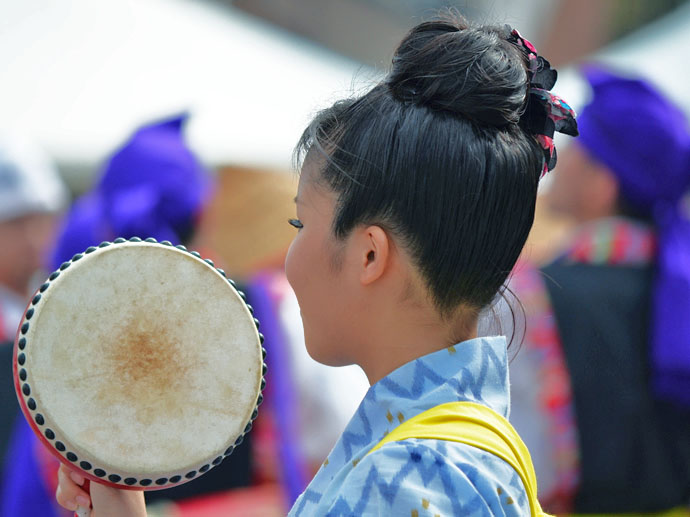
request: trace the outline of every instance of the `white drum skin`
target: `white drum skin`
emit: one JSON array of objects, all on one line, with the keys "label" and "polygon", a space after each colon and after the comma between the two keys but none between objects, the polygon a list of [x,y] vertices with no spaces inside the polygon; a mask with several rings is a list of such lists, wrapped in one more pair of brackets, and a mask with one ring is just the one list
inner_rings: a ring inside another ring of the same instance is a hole
[{"label": "white drum skin", "polygon": [[221,462],[250,427],[261,399],[264,372],[262,339],[250,307],[221,270],[182,247],[133,238],[90,248],[52,274],[29,304],[15,342],[15,383],[20,404],[32,428],[62,461],[80,469],[91,480],[124,488],[143,489],[166,488],[193,479]]}]

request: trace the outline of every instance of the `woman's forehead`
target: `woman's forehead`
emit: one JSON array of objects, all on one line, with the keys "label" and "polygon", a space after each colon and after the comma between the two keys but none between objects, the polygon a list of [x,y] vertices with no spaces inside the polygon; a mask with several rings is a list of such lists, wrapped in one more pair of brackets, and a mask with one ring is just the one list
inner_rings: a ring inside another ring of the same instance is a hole
[{"label": "woman's forehead", "polygon": [[296,202],[301,202],[305,196],[312,196],[316,194],[327,194],[331,192],[326,186],[321,175],[321,167],[324,161],[315,157],[314,159],[305,159],[300,175],[297,192]]},{"label": "woman's forehead", "polygon": [[304,158],[300,172],[300,183],[304,180],[311,181],[318,179],[320,176],[321,169],[326,165],[326,160],[318,151],[311,149]]}]

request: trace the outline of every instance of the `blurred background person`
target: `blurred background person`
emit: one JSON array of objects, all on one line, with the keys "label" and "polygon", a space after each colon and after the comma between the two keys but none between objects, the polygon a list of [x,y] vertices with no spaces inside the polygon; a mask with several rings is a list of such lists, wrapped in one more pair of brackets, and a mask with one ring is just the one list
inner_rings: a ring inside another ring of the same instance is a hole
[{"label": "blurred background person", "polygon": [[36,287],[35,282],[52,242],[56,215],[67,203],[68,193],[54,165],[43,151],[24,138],[6,136],[0,138],[0,367],[0,460],[4,459],[12,425],[19,412],[14,391],[11,369],[12,344],[31,291]]},{"label": "blurred background person", "polygon": [[510,285],[527,310],[526,339],[511,367],[513,405],[511,419],[533,453],[545,508],[560,512],[611,514],[653,512],[656,516],[675,509],[678,515],[690,515],[690,204],[690,131],[685,115],[646,81],[622,75],[591,65],[583,70],[593,96],[578,118],[580,136],[562,154],[545,201],[552,210],[568,215],[578,224],[558,258],[538,271],[525,264],[517,268]]},{"label": "blurred background person", "polygon": [[118,237],[130,238],[134,236],[153,237],[159,240],[168,240],[176,244],[195,245],[196,230],[206,203],[212,193],[213,177],[184,141],[183,130],[189,115],[181,114],[143,125],[117,150],[108,158],[96,183],[90,191],[76,200],[62,223],[50,261],[52,269],[57,269],[60,264],[88,247],[106,240],[111,241]]},{"label": "blurred background person", "polygon": [[42,267],[48,247],[52,242],[56,214],[66,205],[68,193],[55,167],[46,154],[26,140],[14,137],[0,137],[0,341],[13,340],[32,287],[31,280]]},{"label": "blurred background person", "polygon": [[[49,262],[52,269],[57,269],[61,263],[90,246],[119,237],[129,238],[134,236],[153,237],[159,240],[168,240],[175,244],[189,244],[194,242],[196,229],[205,203],[212,192],[212,177],[186,145],[181,134],[187,115],[180,115],[143,126],[118,150],[108,159],[93,189],[76,200],[63,221]],[[6,476],[1,499],[3,516],[36,515],[47,516],[60,514],[53,497],[57,481],[57,462],[36,438],[23,418],[18,418],[5,463]],[[190,483],[168,491],[151,495],[148,500],[183,498],[250,484],[249,440],[246,445],[240,446],[229,460],[196,483]],[[38,253],[25,257],[15,255],[14,260],[37,267],[40,263]],[[20,319],[27,296],[17,296],[21,302]],[[26,239],[30,234],[28,226],[23,235]]]}]

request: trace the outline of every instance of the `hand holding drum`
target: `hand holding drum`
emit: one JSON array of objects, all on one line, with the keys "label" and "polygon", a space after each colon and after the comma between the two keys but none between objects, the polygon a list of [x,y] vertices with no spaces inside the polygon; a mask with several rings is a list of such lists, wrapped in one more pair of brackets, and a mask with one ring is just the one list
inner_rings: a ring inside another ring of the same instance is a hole
[{"label": "hand holding drum", "polygon": [[61,461],[89,481],[123,489],[150,490],[167,488],[192,480],[219,464],[250,428],[262,398],[264,367],[261,335],[251,307],[223,272],[184,247],[135,238],[91,247],[53,272],[30,301],[16,337],[13,367],[15,384],[21,409],[37,436]]}]

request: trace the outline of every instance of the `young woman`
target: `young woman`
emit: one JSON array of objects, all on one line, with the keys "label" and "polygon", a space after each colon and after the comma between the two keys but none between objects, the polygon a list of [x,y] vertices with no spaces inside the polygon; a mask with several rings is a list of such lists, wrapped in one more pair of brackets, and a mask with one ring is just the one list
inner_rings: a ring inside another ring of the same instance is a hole
[{"label": "young woman", "polygon": [[[577,134],[573,111],[550,92],[556,74],[530,43],[508,27],[475,27],[455,18],[424,23],[414,28],[397,49],[389,76],[363,96],[339,102],[316,117],[305,133],[298,147],[304,160],[296,200],[297,218],[289,222],[299,230],[286,260],[286,274],[299,300],[308,351],[315,359],[329,365],[359,364],[373,384],[348,427],[289,515],[525,515],[531,511],[519,474],[500,458],[464,443],[434,439],[411,439],[392,442],[368,455],[369,451],[401,422],[442,403],[461,400],[472,401],[507,417],[509,408],[505,337],[477,338],[477,314],[496,297],[516,261],[532,224],[539,177],[554,166],[553,130]],[[143,495],[136,492],[121,492],[93,484],[90,497],[95,517],[145,515]],[[90,502],[80,475],[61,468],[57,500],[67,508]]]}]

